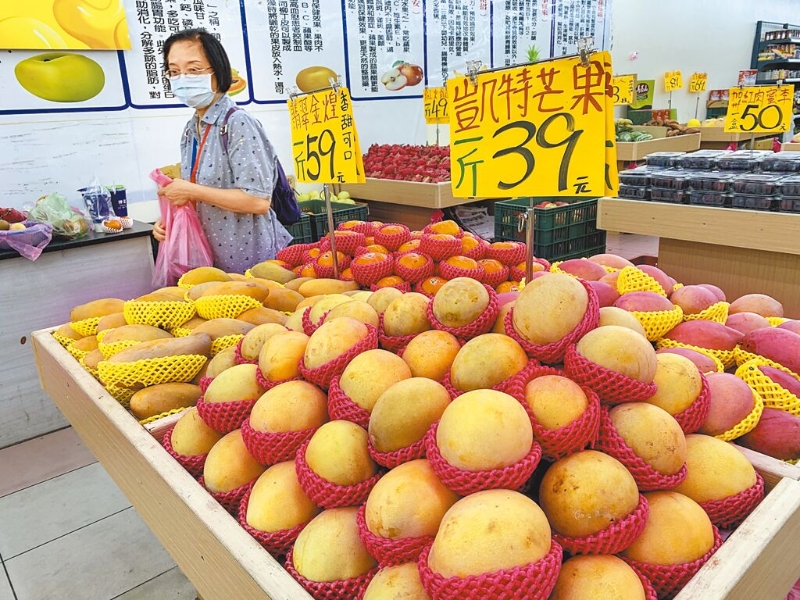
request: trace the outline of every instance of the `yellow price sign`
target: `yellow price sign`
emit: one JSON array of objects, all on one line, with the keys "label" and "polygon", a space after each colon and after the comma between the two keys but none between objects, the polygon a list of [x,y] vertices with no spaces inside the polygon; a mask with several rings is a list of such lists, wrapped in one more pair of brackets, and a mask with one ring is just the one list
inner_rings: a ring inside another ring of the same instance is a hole
[{"label": "yellow price sign", "polygon": [[680,70],[675,70],[673,71],[669,71],[665,73],[664,78],[665,89],[667,92],[671,92],[675,90],[682,89],[684,86],[683,82],[682,73]]},{"label": "yellow price sign", "polygon": [[307,183],[365,183],[362,155],[353,116],[351,96],[346,88],[340,88],[336,91],[332,90],[320,91],[287,100],[290,116],[293,157],[297,181]]},{"label": "yellow price sign", "polygon": [[423,97],[425,120],[427,124],[445,124],[449,123],[449,116],[447,92],[446,87],[439,87],[435,88],[425,88]]},{"label": "yellow price sign", "polygon": [[612,77],[613,97],[614,105],[630,105],[634,100],[635,94],[636,78],[636,74],[626,74]]},{"label": "yellow price sign", "polygon": [[701,73],[693,73],[690,80],[689,87],[689,93],[699,93],[705,91],[707,87],[707,73]]},{"label": "yellow price sign", "polygon": [[794,92],[793,86],[760,86],[756,87],[730,88],[728,107],[725,119],[724,131],[731,133],[779,133],[786,132],[791,126]]},{"label": "yellow price sign", "polygon": [[608,52],[593,54],[587,66],[583,66],[578,58],[565,58],[545,63],[478,74],[475,82],[466,77],[449,80],[447,86],[449,104],[451,108],[450,133],[452,188],[455,197],[583,196],[594,197],[605,194],[613,182],[606,166],[607,144],[614,141],[611,56]]}]

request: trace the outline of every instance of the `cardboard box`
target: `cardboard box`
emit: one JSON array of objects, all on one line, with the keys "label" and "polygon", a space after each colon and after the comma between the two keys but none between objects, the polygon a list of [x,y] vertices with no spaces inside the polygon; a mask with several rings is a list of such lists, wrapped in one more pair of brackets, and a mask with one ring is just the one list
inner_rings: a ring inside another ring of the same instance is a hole
[{"label": "cardboard box", "polygon": [[642,161],[647,155],[657,152],[663,152],[667,151],[676,152],[684,151],[687,152],[699,149],[701,134],[691,134],[687,135],[681,135],[667,138],[657,139],[639,142],[617,142],[617,161]]},{"label": "cardboard box", "polygon": [[481,200],[484,198],[453,198],[451,182],[433,183],[425,183],[368,178],[364,184],[343,184],[342,189],[350,193],[352,198],[363,200],[372,200],[380,202],[435,209],[443,208],[465,204]]},{"label": "cardboard box", "polygon": [[[157,422],[146,430],[52,337],[50,329],[33,332],[32,338],[41,381],[44,388],[170,554],[204,600],[229,600],[234,597],[255,600],[312,600],[310,596],[289,575],[164,449],[154,436],[162,435],[167,426]],[[710,561],[695,575],[675,600],[752,600],[756,598],[783,598],[800,575],[800,553],[796,541],[800,535],[800,483],[793,473],[769,460],[751,461],[764,478],[768,494],[761,504],[728,539]]]},{"label": "cardboard box", "polygon": [[786,143],[782,144],[782,150],[785,151],[800,151],[800,142],[796,143]]},{"label": "cardboard box", "polygon": [[630,128],[634,131],[638,131],[648,133],[652,135],[653,139],[661,139],[666,138],[669,128],[665,126],[653,126],[639,125],[635,125]]}]

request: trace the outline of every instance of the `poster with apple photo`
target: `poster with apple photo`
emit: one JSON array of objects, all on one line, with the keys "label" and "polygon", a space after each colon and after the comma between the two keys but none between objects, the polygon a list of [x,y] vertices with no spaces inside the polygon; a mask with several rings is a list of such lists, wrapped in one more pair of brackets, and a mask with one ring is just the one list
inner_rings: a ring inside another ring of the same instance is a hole
[{"label": "poster with apple photo", "polygon": [[41,113],[91,109],[96,110],[119,110],[126,108],[126,102],[117,52],[83,51],[18,51],[2,50],[0,54],[0,114]]},{"label": "poster with apple photo", "polygon": [[353,99],[397,98],[422,97],[424,84],[424,59],[423,10],[421,0],[346,0],[344,13],[346,44],[348,52],[348,74],[349,86]]},{"label": "poster with apple photo", "polygon": [[329,78],[340,76],[345,83],[345,66],[343,19],[340,0],[267,0],[263,3],[244,3],[248,35],[247,40],[248,52],[253,62],[251,87],[254,101],[258,103],[275,102],[285,102],[289,93],[296,87],[299,92],[307,92],[329,86]]},{"label": "poster with apple photo", "polygon": [[191,3],[174,0],[141,0],[126,3],[132,48],[129,52],[123,53],[132,107],[137,108],[149,108],[183,106],[171,93],[163,69],[162,43],[173,33],[190,28],[204,28],[218,37],[225,48],[231,63],[233,83],[228,93],[245,103],[249,100],[246,72],[245,47],[240,6],[238,2],[223,2],[195,0]]}]

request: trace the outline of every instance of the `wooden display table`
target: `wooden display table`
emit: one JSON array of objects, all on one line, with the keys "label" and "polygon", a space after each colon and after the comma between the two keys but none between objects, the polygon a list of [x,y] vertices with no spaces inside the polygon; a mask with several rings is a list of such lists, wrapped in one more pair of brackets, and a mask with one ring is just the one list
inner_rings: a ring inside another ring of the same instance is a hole
[{"label": "wooden display table", "polygon": [[800,319],[800,214],[717,208],[609,198],[599,200],[597,223],[599,229],[660,237],[658,266],[682,284],[710,283],[722,288],[730,299],[749,293],[765,293],[783,303],[787,317]]},{"label": "wooden display table", "polygon": [[33,359],[33,352],[29,338],[32,331],[60,322],[67,322],[71,307],[102,297],[117,296],[124,299],[136,297],[152,290],[151,282],[153,263],[151,240],[151,226],[136,222],[133,228],[116,234],[89,234],[83,238],[71,241],[52,241],[37,260],[33,261],[20,257],[15,251],[0,250],[0,313],[2,317],[0,352],[0,448],[65,427],[67,423],[48,397],[41,391]]},{"label": "wooden display table", "polygon": [[617,142],[617,164],[620,171],[625,170],[629,163],[644,160],[647,156],[656,152],[690,152],[700,149],[700,134],[689,134],[659,138],[638,142]]},{"label": "wooden display table", "polygon": [[800,151],[800,142],[796,143],[791,142],[782,144],[782,151]]},{"label": "wooden display table", "polygon": [[[701,144],[700,149],[725,149],[732,143],[736,143],[747,142],[744,147],[749,148],[750,141],[755,139],[757,150],[759,140],[765,140],[772,139],[774,135],[755,134],[755,137],[748,134],[734,133],[728,133],[724,132],[724,127],[707,127],[700,127]],[[770,144],[769,149],[772,149]]]},{"label": "wooden display table", "polygon": [[[138,512],[205,600],[310,600],[310,596],[238,524],[161,446],[158,441],[107,393],[52,337],[49,330],[41,330],[32,334],[42,385]],[[754,453],[751,461],[764,476],[769,493],[765,499],[676,598],[680,600],[751,600],[755,598],[783,598],[800,575],[800,563],[796,541],[800,533],[800,485],[797,468]],[[156,422],[151,428],[161,429]]]}]

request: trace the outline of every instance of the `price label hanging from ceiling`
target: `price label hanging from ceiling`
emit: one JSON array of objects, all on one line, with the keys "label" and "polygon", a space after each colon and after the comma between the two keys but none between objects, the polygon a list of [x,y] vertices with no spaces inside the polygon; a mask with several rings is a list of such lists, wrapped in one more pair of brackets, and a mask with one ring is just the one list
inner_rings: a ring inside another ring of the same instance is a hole
[{"label": "price label hanging from ceiling", "polygon": [[682,74],[681,70],[667,71],[664,76],[664,80],[665,88],[666,92],[671,92],[675,90],[682,89],[684,86],[683,81]]},{"label": "price label hanging from ceiling", "polygon": [[791,125],[794,94],[793,86],[752,87],[730,88],[729,93],[729,99],[724,128],[724,132],[735,133],[782,133],[788,131]]},{"label": "price label hanging from ceiling", "polygon": [[445,124],[449,123],[449,116],[447,92],[446,87],[439,87],[435,88],[425,88],[423,97],[425,120],[427,124]]},{"label": "price label hanging from ceiling", "polygon": [[612,69],[610,53],[602,52],[591,55],[588,65],[582,65],[579,58],[566,58],[529,66],[523,66],[448,80],[447,88],[450,112],[451,177],[454,197],[586,196],[594,198],[611,192],[617,165],[606,166],[607,154],[615,159],[613,116]]},{"label": "price label hanging from ceiling", "polygon": [[705,91],[707,86],[707,73],[693,73],[690,80],[689,87],[689,93],[699,93]]},{"label": "price label hanging from ceiling", "polygon": [[612,77],[612,84],[614,105],[630,105],[634,100],[635,94],[636,78],[636,74],[626,74]]},{"label": "price label hanging from ceiling", "polygon": [[364,183],[365,179],[359,140],[353,117],[352,104],[349,92],[346,88],[337,88],[291,98],[287,102],[290,115],[293,159],[297,181],[307,183]]}]

